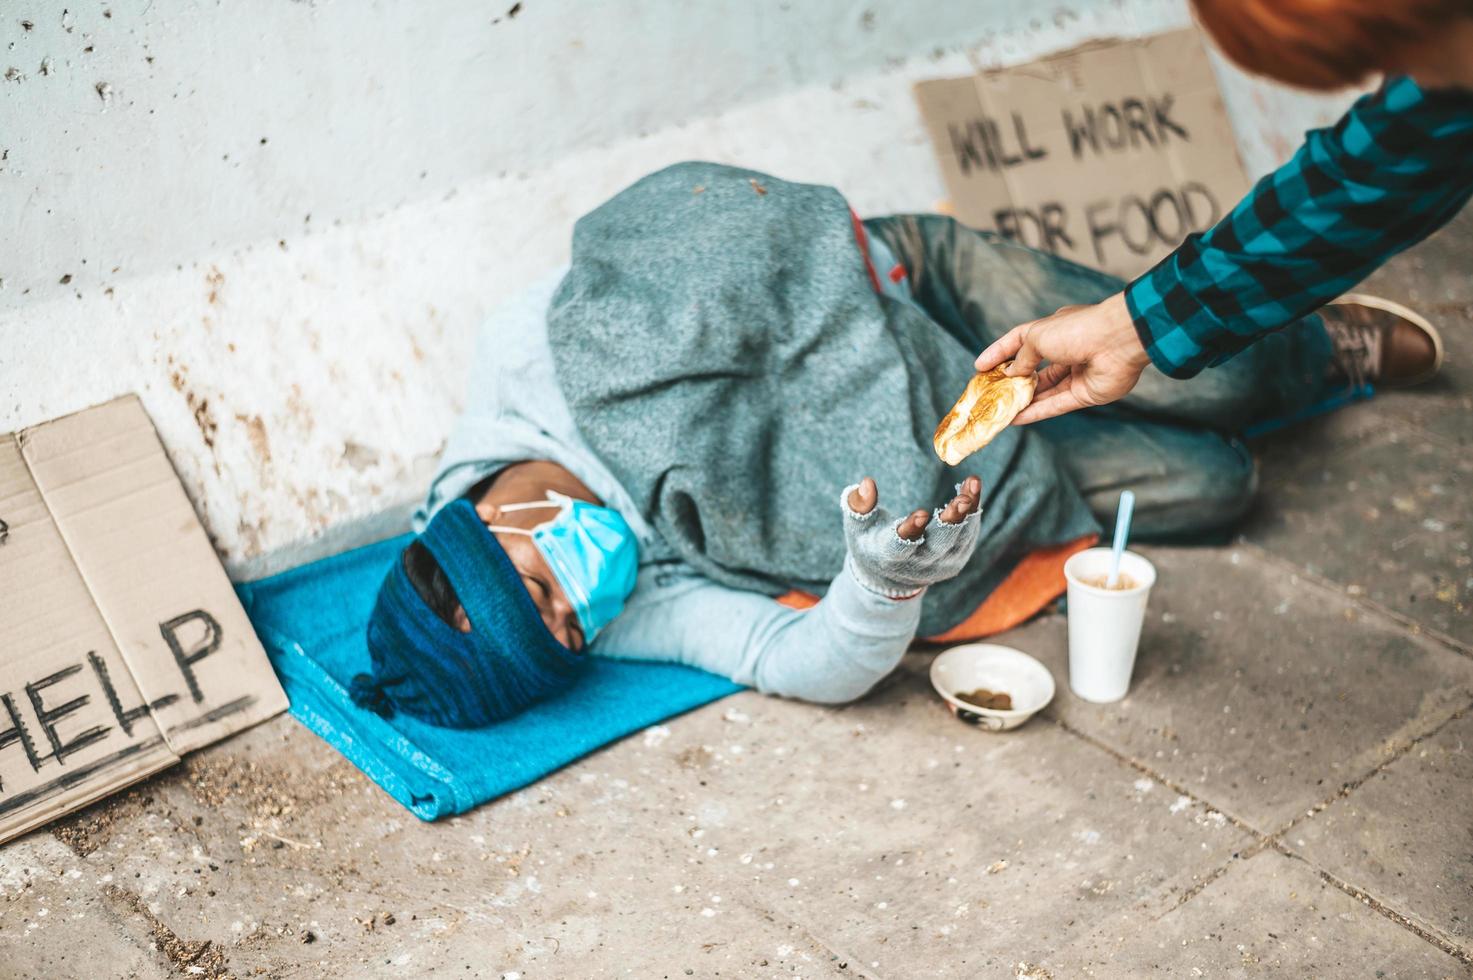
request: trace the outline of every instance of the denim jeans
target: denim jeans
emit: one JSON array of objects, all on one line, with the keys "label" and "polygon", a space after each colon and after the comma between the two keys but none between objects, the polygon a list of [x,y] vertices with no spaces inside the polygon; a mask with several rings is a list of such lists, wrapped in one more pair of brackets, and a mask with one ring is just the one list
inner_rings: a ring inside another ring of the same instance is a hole
[{"label": "denim jeans", "polygon": [[[1072,479],[1103,526],[1111,525],[1120,490],[1131,489],[1137,495],[1132,536],[1151,540],[1176,540],[1212,536],[1230,527],[1249,508],[1256,483],[1255,463],[1240,434],[1250,425],[1298,412],[1324,398],[1331,343],[1318,317],[1309,316],[1263,339],[1231,359],[1189,380],[1174,380],[1149,366],[1130,395],[1119,402],[1037,423],[1033,430],[1052,445],[1059,466]],[[1095,303],[1123,289],[1124,283],[1113,276],[965,227],[944,216],[920,215],[870,219],[864,226],[907,270],[912,300],[970,350],[978,352],[1017,324],[1045,316],[1066,305]]]}]

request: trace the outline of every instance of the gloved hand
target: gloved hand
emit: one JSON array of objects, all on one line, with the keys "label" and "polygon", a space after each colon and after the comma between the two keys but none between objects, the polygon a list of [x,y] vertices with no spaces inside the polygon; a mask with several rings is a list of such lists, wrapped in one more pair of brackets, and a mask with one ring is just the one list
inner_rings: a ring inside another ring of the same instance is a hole
[{"label": "gloved hand", "polygon": [[868,590],[893,598],[908,598],[919,594],[927,586],[954,577],[971,557],[979,538],[981,483],[974,475],[958,485],[956,497],[933,513],[919,509],[898,520],[878,503],[878,489],[870,477],[845,489],[840,498],[848,555],[846,563],[855,579]]}]

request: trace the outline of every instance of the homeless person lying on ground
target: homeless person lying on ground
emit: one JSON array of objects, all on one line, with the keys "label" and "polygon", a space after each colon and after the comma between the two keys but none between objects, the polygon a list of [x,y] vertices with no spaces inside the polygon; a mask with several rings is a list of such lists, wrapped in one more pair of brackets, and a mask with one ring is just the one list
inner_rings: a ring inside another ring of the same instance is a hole
[{"label": "homeless person lying on ground", "polygon": [[1294,412],[1320,398],[1334,380],[1336,353],[1328,318],[1312,317],[1264,340],[1229,364],[1184,383],[1151,374],[1120,404],[1004,433],[956,470],[936,458],[931,433],[970,379],[972,356],[1015,323],[1118,292],[1118,280],[931,215],[858,220],[839,192],[718,165],[689,162],[646,177],[576,223],[570,267],[490,317],[469,379],[469,399],[418,518],[424,530],[386,577],[367,631],[374,672],[354,678],[355,701],[389,716],[397,709],[441,726],[483,727],[573,683],[586,656],[670,660],[708,670],[767,693],[833,704],[858,698],[894,668],[915,637],[952,640],[999,631],[1029,617],[1062,592],[1062,560],[1095,540],[1123,487],[1135,490],[1138,536],[1183,539],[1222,531],[1246,510],[1255,484],[1253,457],[1234,434],[1255,421]]}]

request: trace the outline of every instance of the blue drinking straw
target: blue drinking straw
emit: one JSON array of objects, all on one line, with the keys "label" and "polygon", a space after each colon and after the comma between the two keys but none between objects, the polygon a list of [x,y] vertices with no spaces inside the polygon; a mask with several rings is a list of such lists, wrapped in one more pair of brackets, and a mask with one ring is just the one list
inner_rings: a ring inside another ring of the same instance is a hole
[{"label": "blue drinking straw", "polygon": [[1125,489],[1121,495],[1118,508],[1113,544],[1110,570],[1106,585],[1106,589],[1113,589],[1117,583],[1122,557],[1129,533],[1135,499],[1133,492]]}]

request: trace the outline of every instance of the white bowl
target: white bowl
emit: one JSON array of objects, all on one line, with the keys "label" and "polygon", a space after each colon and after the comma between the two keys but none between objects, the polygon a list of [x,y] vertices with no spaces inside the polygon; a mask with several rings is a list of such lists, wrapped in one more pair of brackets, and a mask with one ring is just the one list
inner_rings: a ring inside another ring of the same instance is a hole
[{"label": "white bowl", "polygon": [[[974,643],[949,648],[936,657],[930,668],[931,682],[957,718],[989,731],[1004,731],[1020,726],[1050,702],[1055,695],[1055,683],[1050,671],[1038,660],[1014,648],[994,644]],[[957,699],[956,692],[967,693],[979,688],[1010,694],[1014,708],[1006,711],[978,707]]]}]

